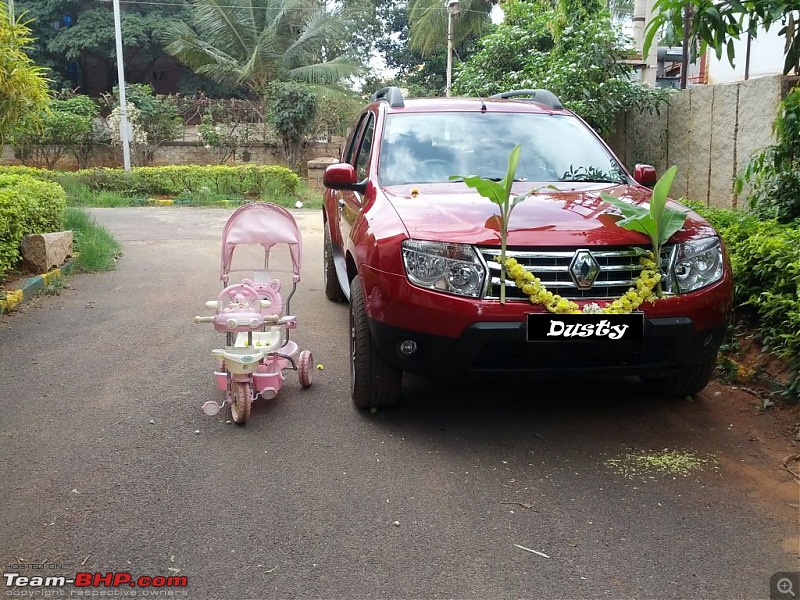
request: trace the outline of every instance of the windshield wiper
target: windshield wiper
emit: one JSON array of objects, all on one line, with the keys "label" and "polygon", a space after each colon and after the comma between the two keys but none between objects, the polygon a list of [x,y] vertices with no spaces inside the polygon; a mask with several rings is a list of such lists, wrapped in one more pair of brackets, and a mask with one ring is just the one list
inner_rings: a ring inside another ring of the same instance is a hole
[{"label": "windshield wiper", "polygon": [[[504,177],[490,176],[492,177],[486,176],[478,176],[483,179],[495,182],[500,182]],[[529,180],[523,177],[519,177],[512,180],[515,182],[523,182]],[[453,179],[452,181],[463,182],[463,178]]]},{"label": "windshield wiper", "polygon": [[627,182],[623,180],[610,178],[596,178],[586,177],[588,178],[583,178],[561,179],[557,181],[562,182],[575,182],[598,183],[607,183],[622,184],[626,184]]}]

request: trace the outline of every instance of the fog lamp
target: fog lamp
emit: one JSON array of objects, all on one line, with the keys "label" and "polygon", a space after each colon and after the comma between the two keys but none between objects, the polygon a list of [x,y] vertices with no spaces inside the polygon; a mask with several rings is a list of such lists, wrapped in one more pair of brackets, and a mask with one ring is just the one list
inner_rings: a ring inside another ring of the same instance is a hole
[{"label": "fog lamp", "polygon": [[414,354],[417,350],[417,344],[414,340],[408,339],[401,341],[398,348],[401,355],[405,357],[409,357]]}]

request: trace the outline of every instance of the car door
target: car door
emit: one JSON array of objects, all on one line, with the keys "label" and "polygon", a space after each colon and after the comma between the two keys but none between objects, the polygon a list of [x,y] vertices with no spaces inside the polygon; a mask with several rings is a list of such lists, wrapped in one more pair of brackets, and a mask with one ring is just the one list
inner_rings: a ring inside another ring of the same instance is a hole
[{"label": "car door", "polygon": [[[358,128],[346,151],[345,160],[355,168],[357,181],[362,181],[367,178],[372,154],[372,145],[375,128],[375,115],[371,112],[365,112],[359,123]],[[339,227],[345,252],[354,250],[350,236],[353,224],[361,211],[364,199],[358,191],[338,191]]]}]

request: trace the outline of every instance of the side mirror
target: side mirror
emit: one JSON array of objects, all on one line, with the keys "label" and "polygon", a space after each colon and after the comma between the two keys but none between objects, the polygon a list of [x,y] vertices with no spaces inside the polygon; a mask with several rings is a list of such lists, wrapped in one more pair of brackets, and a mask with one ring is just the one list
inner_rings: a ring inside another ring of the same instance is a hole
[{"label": "side mirror", "polygon": [[651,188],[656,184],[658,179],[656,170],[653,166],[644,164],[635,164],[634,177],[635,181],[644,186]]},{"label": "side mirror", "polygon": [[347,163],[337,163],[328,166],[325,170],[323,177],[323,185],[327,188],[336,190],[355,191],[362,194],[366,191],[367,180],[358,183],[355,168]]}]

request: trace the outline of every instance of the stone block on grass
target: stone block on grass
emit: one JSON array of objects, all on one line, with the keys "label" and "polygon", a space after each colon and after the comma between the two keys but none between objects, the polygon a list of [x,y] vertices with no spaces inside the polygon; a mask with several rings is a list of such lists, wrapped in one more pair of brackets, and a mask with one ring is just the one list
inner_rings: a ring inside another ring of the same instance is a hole
[{"label": "stone block on grass", "polygon": [[32,234],[24,237],[21,244],[23,266],[30,271],[37,273],[44,273],[50,270],[61,266],[73,253],[73,231],[63,231],[43,234]]}]

